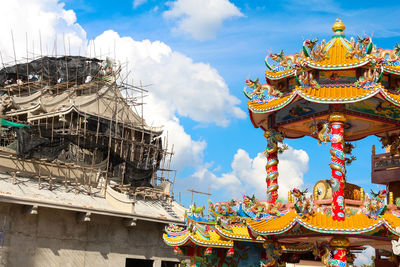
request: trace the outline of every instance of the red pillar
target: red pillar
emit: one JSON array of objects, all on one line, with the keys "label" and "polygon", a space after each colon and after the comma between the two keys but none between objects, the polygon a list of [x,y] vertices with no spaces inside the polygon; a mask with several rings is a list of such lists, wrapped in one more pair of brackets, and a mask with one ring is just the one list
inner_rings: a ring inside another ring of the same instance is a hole
[{"label": "red pillar", "polygon": [[345,155],[343,151],[344,145],[344,123],[346,120],[343,114],[337,113],[332,113],[329,118],[331,130],[331,161],[330,165],[331,169],[331,176],[332,192],[333,196],[332,205],[333,219],[339,221],[344,221],[345,217],[344,189],[345,181]]},{"label": "red pillar", "polygon": [[330,245],[333,250],[333,259],[329,261],[331,267],[346,267],[347,265],[347,248],[348,248],[350,244],[349,240],[345,237],[333,237],[330,241]]},{"label": "red pillar", "polygon": [[279,161],[278,160],[277,151],[270,153],[267,154],[267,163],[266,167],[267,175],[266,181],[267,185],[267,202],[270,203],[274,203],[277,201],[278,195],[278,175],[279,177],[277,165]]}]

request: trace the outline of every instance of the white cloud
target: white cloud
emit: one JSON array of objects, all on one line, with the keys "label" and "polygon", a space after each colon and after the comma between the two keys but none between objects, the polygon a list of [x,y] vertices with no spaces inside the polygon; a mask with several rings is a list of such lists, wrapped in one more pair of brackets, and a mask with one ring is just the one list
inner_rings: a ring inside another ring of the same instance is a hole
[{"label": "white cloud", "polygon": [[[11,36],[11,31],[13,32],[15,47],[17,58],[26,57],[27,48],[30,56],[33,52],[40,56],[40,38],[42,43],[42,54],[56,54],[56,50],[52,48],[57,47],[57,55],[70,53],[77,54],[79,50],[81,54],[85,54],[86,46],[86,33],[80,25],[76,23],[76,16],[73,10],[64,10],[64,4],[59,3],[55,0],[31,0],[31,1],[17,0],[13,1],[2,1],[1,5],[0,28],[0,34],[2,37],[0,41],[1,52],[5,63],[14,61],[14,57],[13,44]],[[54,45],[56,40],[57,46]],[[28,49],[26,44],[28,42]]]},{"label": "white cloud", "polygon": [[134,0],[133,3],[133,7],[136,8],[141,5],[146,3],[148,1],[146,0]]},{"label": "white cloud", "polygon": [[[240,198],[243,193],[250,194],[255,193],[260,199],[266,199],[266,181],[265,183],[266,173],[265,166],[267,161],[265,156],[261,152],[254,158],[250,158],[249,153],[242,149],[238,149],[231,164],[231,171],[218,176],[209,170],[212,166],[208,165],[199,168],[193,177],[198,179],[201,184],[211,185],[214,190],[224,189],[224,197],[228,197]],[[289,147],[289,149],[279,156],[279,166],[278,164],[279,176],[278,180],[279,188],[279,197],[283,199],[287,199],[287,192],[294,187],[300,188],[303,184],[303,175],[307,172],[309,159],[308,154],[303,150],[299,150]]]},{"label": "white cloud", "polygon": [[143,84],[153,84],[149,89],[152,97],[148,102],[150,107],[158,106],[165,107],[163,111],[168,113],[160,118],[172,119],[175,114],[187,117],[197,122],[212,123],[222,126],[227,126],[231,117],[242,118],[246,117],[245,112],[238,107],[240,100],[234,96],[230,94],[229,89],[223,78],[219,75],[217,71],[208,64],[200,63],[196,63],[190,58],[180,53],[174,51],[167,45],[159,41],[152,42],[148,40],[140,41],[136,41],[129,37],[120,37],[118,33],[109,30],[94,39],[97,55],[101,51],[116,51],[116,58],[123,62],[127,59],[134,78],[141,80]]},{"label": "white cloud", "polygon": [[167,45],[159,41],[152,42],[148,40],[136,41],[130,37],[122,37],[116,32],[109,30],[98,36],[89,44],[97,50],[96,54],[100,54],[100,51],[112,51],[110,56],[115,57],[123,64],[126,60],[130,63],[127,68],[131,73],[131,77],[137,84],[139,79],[144,85],[149,84],[149,95],[145,100],[146,104],[144,108],[145,119],[149,125],[158,126],[164,126],[164,133],[168,135],[169,148],[173,143],[175,154],[173,161],[173,167],[181,170],[186,166],[197,166],[202,164],[203,152],[206,147],[206,140],[194,140],[186,132],[176,115],[185,116],[195,121],[205,123],[213,123],[223,126],[229,125],[230,117],[243,118],[247,115],[237,106],[240,101],[229,93],[229,89],[223,78],[210,65],[202,63],[194,63],[189,57],[174,51]]},{"label": "white cloud", "polygon": [[241,17],[243,15],[237,7],[228,0],[204,0],[200,1],[196,0],[177,0],[173,2],[168,2],[171,8],[163,13],[164,18],[171,19],[176,19],[178,24],[176,30],[177,30],[191,34],[196,39],[203,40],[212,38],[215,36],[216,32],[221,26],[224,20],[234,17]]},{"label": "white cloud", "polygon": [[354,262],[354,266],[364,266],[364,265],[368,266],[371,264],[372,260],[371,259],[373,255],[375,258],[375,250],[373,247],[369,246],[367,246],[367,248],[357,255],[357,256]]},{"label": "white cloud", "polygon": [[195,121],[203,123],[213,123],[223,126],[227,126],[232,117],[243,118],[247,115],[238,107],[239,99],[230,94],[227,84],[214,68],[207,64],[193,62],[191,58],[172,50],[167,44],[159,41],[152,42],[148,40],[136,41],[130,37],[122,37],[112,30],[104,32],[88,44],[85,30],[79,25],[74,11],[65,9],[63,4],[53,0],[36,0],[28,1],[16,0],[1,4],[3,12],[0,18],[1,27],[0,32],[3,37],[0,41],[2,55],[6,62],[14,62],[12,41],[10,31],[13,29],[17,58],[26,57],[26,42],[25,33],[28,33],[28,51],[40,55],[39,47],[40,42],[39,33],[41,33],[42,49],[43,54],[56,54],[54,44],[57,39],[57,55],[67,53],[94,56],[104,56],[116,57],[122,64],[129,63],[126,69],[131,70],[128,82],[138,84],[140,80],[145,84],[151,84],[149,95],[145,100],[146,104],[144,113],[147,124],[155,126],[164,126],[165,135],[168,131],[169,147],[174,144],[175,155],[172,162],[174,167],[180,170],[187,166],[194,166],[203,164],[203,152],[206,147],[206,141],[201,139],[195,140],[188,134],[180,123],[178,116],[185,116]]}]

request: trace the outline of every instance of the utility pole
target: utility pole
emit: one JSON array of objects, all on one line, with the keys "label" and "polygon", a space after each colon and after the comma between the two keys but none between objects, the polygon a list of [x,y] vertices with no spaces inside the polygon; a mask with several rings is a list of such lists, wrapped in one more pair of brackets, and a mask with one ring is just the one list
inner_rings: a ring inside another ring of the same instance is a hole
[{"label": "utility pole", "polygon": [[193,205],[194,193],[199,194],[207,195],[208,196],[208,200],[209,199],[211,195],[209,187],[208,189],[208,193],[195,190],[193,188],[191,189],[186,190],[192,193],[191,201],[191,205],[192,203]]}]

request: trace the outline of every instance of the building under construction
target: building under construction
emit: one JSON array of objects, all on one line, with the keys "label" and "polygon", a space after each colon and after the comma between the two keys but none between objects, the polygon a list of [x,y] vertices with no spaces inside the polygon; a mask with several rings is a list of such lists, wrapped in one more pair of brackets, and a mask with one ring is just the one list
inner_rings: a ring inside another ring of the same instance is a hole
[{"label": "building under construction", "polygon": [[0,104],[1,126],[0,149],[0,198],[1,264],[9,266],[174,266],[179,261],[164,244],[161,239],[161,231],[167,223],[182,223],[184,210],[173,198],[173,188],[175,172],[169,169],[173,152],[167,150],[167,140],[162,136],[162,128],[147,125],[139,111],[146,91],[141,87],[129,85],[121,73],[121,66],[108,59],[102,60],[77,56],[42,57],[23,63],[4,66],[0,71]]}]

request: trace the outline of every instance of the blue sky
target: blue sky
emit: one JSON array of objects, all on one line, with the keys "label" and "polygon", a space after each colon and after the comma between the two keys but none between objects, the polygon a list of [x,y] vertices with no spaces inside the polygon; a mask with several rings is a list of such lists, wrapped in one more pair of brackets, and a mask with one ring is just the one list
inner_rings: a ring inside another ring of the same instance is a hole
[{"label": "blue sky", "polygon": [[[108,1],[89,1],[74,0],[65,2],[65,8],[74,10],[79,24],[86,30],[88,39],[92,39],[106,30],[112,29],[122,36],[129,36],[136,40],[148,39],[152,41],[160,40],[176,51],[188,56],[195,62],[203,62],[215,68],[229,86],[230,93],[240,99],[240,108],[247,113],[246,100],[242,95],[244,80],[249,77],[258,77],[263,78],[264,66],[263,60],[267,52],[284,49],[286,53],[298,52],[304,38],[317,37],[321,40],[331,38],[331,26],[337,17],[341,17],[346,26],[346,33],[348,37],[360,34],[373,34],[375,43],[384,48],[390,48],[399,41],[400,26],[397,20],[400,14],[399,4],[395,1],[387,1],[383,3],[375,1],[255,1],[231,1],[241,12],[242,16],[234,16],[224,19],[221,26],[214,30],[214,36],[202,39],[195,38],[189,33],[176,30],[178,21],[164,18],[163,13],[171,9],[172,3],[148,0],[134,8],[133,1],[120,1],[118,5]],[[249,119],[231,117],[229,125],[222,127],[214,123],[200,122],[185,116],[178,115],[181,124],[194,140],[204,140],[207,144],[203,154],[202,163],[211,163],[217,176],[231,171],[233,158],[238,149],[243,149],[249,153],[251,159],[264,149],[265,143],[261,130],[253,128]],[[304,174],[304,186],[312,186],[318,179],[329,179],[329,146],[318,146],[316,140],[309,138],[286,141],[292,148],[305,150],[309,156],[308,169]],[[375,136],[356,142],[357,147],[355,153],[358,159],[348,169],[348,181],[369,187],[370,177],[370,159],[372,143],[380,147]],[[186,204],[189,194],[184,192],[185,187],[193,183],[187,181],[196,170],[196,166],[188,166],[179,172],[176,188],[181,191]],[[230,195],[224,187],[212,190],[213,199],[219,200]],[[194,186],[205,191],[211,185],[194,182]],[[204,199],[198,196],[198,201]],[[264,176],[257,179],[264,180]]]},{"label": "blue sky", "polygon": [[[245,79],[259,77],[262,81],[265,69],[264,58],[268,52],[278,52],[282,49],[288,54],[300,51],[303,39],[315,37],[328,40],[331,36],[331,26],[339,16],[346,25],[345,33],[348,38],[355,35],[372,34],[374,43],[383,48],[392,48],[396,42],[400,42],[400,4],[396,1],[290,1],[234,1],[222,0],[206,1],[184,0],[164,1],[146,0],[114,1],[92,0],[37,0],[29,2],[30,10],[38,10],[37,20],[31,11],[28,18],[18,11],[27,9],[27,3],[21,0],[7,2],[19,12],[7,14],[0,21],[8,36],[7,22],[13,30],[17,44],[25,45],[25,32],[41,31],[51,45],[52,30],[65,32],[71,40],[74,51],[84,51],[93,39],[96,49],[110,50],[110,44],[117,43],[117,54],[122,58],[126,58],[133,69],[133,80],[151,84],[149,88],[150,94],[144,112],[163,118],[154,122],[166,125],[170,139],[175,141],[178,148],[174,167],[179,169],[174,193],[182,192],[183,204],[190,202],[190,194],[184,190],[193,187],[206,192],[210,186],[213,200],[222,200],[246,193],[258,192],[263,197],[265,175],[260,154],[266,145],[262,130],[253,127],[248,117],[246,100],[242,92]],[[281,178],[287,188],[294,185],[311,188],[318,179],[329,179],[329,145],[318,146],[317,141],[309,138],[285,141],[292,148],[283,159],[285,170],[281,170]],[[372,144],[376,144],[379,152],[380,146],[375,136],[356,142],[355,154],[358,158],[348,169],[348,181],[370,189],[370,160]],[[3,55],[7,55],[8,41],[0,40]],[[198,196],[195,200],[204,204],[204,197]]]}]

